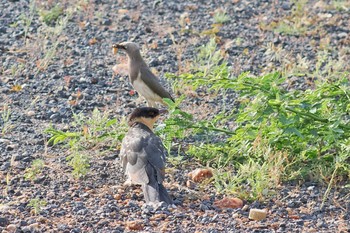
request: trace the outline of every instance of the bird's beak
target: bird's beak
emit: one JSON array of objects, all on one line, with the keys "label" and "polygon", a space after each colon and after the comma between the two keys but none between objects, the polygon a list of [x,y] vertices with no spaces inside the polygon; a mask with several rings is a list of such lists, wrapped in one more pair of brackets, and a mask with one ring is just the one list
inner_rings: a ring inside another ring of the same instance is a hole
[{"label": "bird's beak", "polygon": [[113,44],[112,47],[113,54],[116,54],[118,51],[118,49],[124,49],[125,51],[125,46],[124,46],[120,44]]},{"label": "bird's beak", "polygon": [[166,109],[160,109],[159,111],[160,115],[168,113],[168,110]]}]

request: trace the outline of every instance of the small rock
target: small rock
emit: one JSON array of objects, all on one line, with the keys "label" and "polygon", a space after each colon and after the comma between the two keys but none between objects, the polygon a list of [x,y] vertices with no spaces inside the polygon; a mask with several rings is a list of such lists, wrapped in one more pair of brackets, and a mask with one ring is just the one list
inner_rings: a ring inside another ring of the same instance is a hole
[{"label": "small rock", "polygon": [[7,139],[1,138],[0,139],[0,143],[9,144],[11,143],[11,141]]},{"label": "small rock", "polygon": [[300,220],[296,222],[298,224],[296,225],[304,226],[304,221],[302,220]]},{"label": "small rock", "polygon": [[196,187],[196,183],[192,182],[194,181],[188,180],[186,182],[186,186],[191,189],[194,189]]},{"label": "small rock", "polygon": [[199,208],[200,208],[201,211],[205,211],[210,209],[209,208],[208,206],[204,204],[200,204]]},{"label": "small rock", "polygon": [[115,194],[114,197],[115,200],[121,200],[122,199],[122,195],[120,194]]},{"label": "small rock", "polygon": [[18,154],[14,154],[12,157],[13,160],[16,161],[20,161],[23,157],[23,156]]},{"label": "small rock", "polygon": [[99,80],[98,78],[94,77],[93,77],[90,79],[92,85],[93,84],[97,84]]},{"label": "small rock", "polygon": [[103,19],[102,21],[102,25],[109,26],[113,23],[112,22],[111,19],[107,18],[108,19]]},{"label": "small rock", "polygon": [[6,147],[7,151],[11,151],[17,148],[17,145],[15,144],[11,144]]},{"label": "small rock", "polygon": [[6,228],[7,231],[12,232],[16,232],[16,231],[18,227],[14,224],[9,224]]},{"label": "small rock", "polygon": [[349,35],[345,32],[342,32],[337,35],[337,36],[339,39],[343,39],[347,37]]},{"label": "small rock", "polygon": [[0,217],[0,226],[3,227],[7,226],[9,222],[7,218],[3,217]]},{"label": "small rock", "polygon": [[59,79],[61,76],[57,74],[54,74],[50,77],[53,79]]},{"label": "small rock", "polygon": [[291,4],[288,2],[284,2],[282,5],[282,9],[285,10],[290,10],[291,8]]},{"label": "small rock", "polygon": [[34,116],[35,115],[35,111],[31,110],[30,109],[27,113],[27,116],[30,117]]},{"label": "small rock", "polygon": [[35,231],[39,229],[39,223],[31,223],[33,224],[29,225],[30,229],[33,231]]},{"label": "small rock", "polygon": [[82,232],[80,228],[74,228],[74,230],[73,228],[71,232],[74,233],[78,233]]},{"label": "small rock", "polygon": [[161,65],[160,64],[158,59],[152,59],[149,63],[150,66],[153,67]]},{"label": "small rock", "polygon": [[29,233],[33,232],[30,226],[23,226],[25,227],[21,227],[22,232],[25,233]]},{"label": "small rock", "polygon": [[42,216],[40,216],[37,218],[37,222],[41,223],[45,223],[48,222],[48,219]]},{"label": "small rock", "polygon": [[199,183],[208,178],[211,178],[213,175],[213,173],[211,169],[205,168],[198,168],[188,174],[188,177],[195,182]]},{"label": "small rock", "polygon": [[10,166],[11,165],[10,162],[5,162],[1,165],[3,166],[0,166],[0,171],[4,171],[8,169]]},{"label": "small rock", "polygon": [[58,224],[57,228],[58,226],[58,230],[59,230],[63,231],[67,229],[69,227],[65,224]]},{"label": "small rock", "polygon": [[134,231],[138,231],[143,230],[144,226],[144,224],[140,221],[128,221],[126,224],[126,226],[129,230]]},{"label": "small rock", "polygon": [[221,200],[218,200],[214,202],[214,205],[218,208],[242,208],[243,206],[243,201],[241,199],[237,198],[230,198],[226,197]]},{"label": "small rock", "polygon": [[266,210],[258,209],[251,209],[249,213],[249,219],[255,220],[258,221],[265,219],[267,215],[267,211]]},{"label": "small rock", "polygon": [[147,33],[151,33],[152,31],[152,29],[151,28],[147,26],[145,29],[145,30]]},{"label": "small rock", "polygon": [[249,209],[249,205],[244,205],[242,209],[242,211],[247,211]]}]

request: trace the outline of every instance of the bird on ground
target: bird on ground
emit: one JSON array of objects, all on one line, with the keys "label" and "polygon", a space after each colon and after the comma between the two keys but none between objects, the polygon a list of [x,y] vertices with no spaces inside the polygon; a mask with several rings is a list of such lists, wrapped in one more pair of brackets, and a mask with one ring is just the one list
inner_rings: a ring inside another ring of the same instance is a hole
[{"label": "bird on ground", "polygon": [[158,203],[163,201],[168,204],[172,204],[172,200],[169,196],[167,191],[163,185],[163,181],[165,176],[165,163],[167,152],[160,138],[153,133],[153,126],[161,114],[167,112],[166,110],[160,110],[150,107],[141,107],[134,110],[129,117],[128,121],[129,129],[122,142],[120,157],[122,166],[130,182],[136,184],[141,184],[146,203]]},{"label": "bird on ground", "polygon": [[139,94],[145,98],[147,102],[149,107],[156,107],[156,102],[164,104],[163,98],[167,98],[172,100],[174,103],[174,100],[170,94],[161,84],[159,80],[152,72],[146,63],[143,59],[141,55],[139,47],[136,43],[132,42],[121,42],[123,43],[113,44],[113,53],[116,54],[119,49],[126,52],[128,59],[129,78],[132,85]]}]

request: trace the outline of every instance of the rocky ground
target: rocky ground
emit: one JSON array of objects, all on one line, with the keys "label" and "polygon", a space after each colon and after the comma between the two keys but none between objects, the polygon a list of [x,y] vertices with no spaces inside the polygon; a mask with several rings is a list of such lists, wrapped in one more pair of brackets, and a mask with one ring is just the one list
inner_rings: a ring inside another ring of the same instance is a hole
[{"label": "rocky ground", "polygon": [[[346,1],[310,1],[304,6],[301,1],[251,1],[243,0],[221,1],[126,1],[120,0],[58,1],[65,10],[62,24],[46,26],[36,11],[44,12],[55,5],[56,1],[33,1],[0,0],[0,109],[1,113],[0,164],[0,232],[122,232],[126,231],[159,232],[350,232],[350,195],[340,188],[331,191],[324,208],[319,209],[326,187],[314,183],[286,184],[279,187],[275,197],[267,202],[247,202],[243,209],[221,208],[213,203],[222,198],[213,187],[187,187],[187,173],[197,166],[193,161],[185,161],[179,165],[171,165],[165,184],[174,200],[176,207],[161,206],[154,208],[144,205],[142,194],[137,187],[122,187],[125,178],[116,160],[119,151],[115,150],[105,156],[91,156],[91,171],[82,179],[74,179],[65,159],[67,155],[66,149],[60,146],[52,147],[46,144],[50,136],[43,131],[52,124],[59,128],[66,128],[72,120],[72,112],[88,114],[95,108],[109,112],[111,117],[128,114],[134,107],[143,103],[134,95],[121,66],[119,70],[113,71],[114,65],[125,61],[122,55],[116,59],[111,52],[111,43],[132,40],[140,44],[145,58],[152,68],[162,77],[165,72],[182,72],[188,69],[187,61],[194,59],[197,47],[206,43],[211,35],[216,35],[219,45],[227,57],[235,75],[247,71],[257,74],[295,65],[295,69],[315,68],[320,50],[327,49],[335,61],[341,61],[342,67],[334,65],[333,69],[349,70],[349,46],[350,4]],[[39,176],[33,181],[24,180],[25,169],[37,158],[45,160],[45,166]],[[268,209],[267,219],[261,221],[249,221],[248,214],[251,208]],[[213,25],[213,15],[220,10],[225,11],[229,18],[217,32]],[[202,97],[196,109],[200,112],[204,109],[217,107],[216,99]],[[46,201],[39,212],[27,204],[33,199]],[[294,19],[294,25],[282,29],[275,26]],[[307,80],[295,79],[296,85],[308,85]],[[188,97],[184,107],[191,108],[192,99]],[[6,120],[6,112],[11,114]]]}]

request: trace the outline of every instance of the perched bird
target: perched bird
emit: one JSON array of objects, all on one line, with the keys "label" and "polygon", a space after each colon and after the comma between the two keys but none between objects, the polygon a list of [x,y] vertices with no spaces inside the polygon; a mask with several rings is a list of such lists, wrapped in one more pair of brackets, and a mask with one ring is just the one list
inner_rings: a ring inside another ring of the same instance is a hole
[{"label": "perched bird", "polygon": [[142,107],[134,110],[128,120],[129,129],[122,142],[120,157],[123,168],[129,179],[132,183],[141,184],[146,203],[155,203],[163,201],[168,204],[172,204],[172,201],[162,183],[165,176],[165,161],[167,153],[165,148],[162,143],[161,139],[153,133],[153,128],[154,124],[161,114],[167,110],[160,110],[150,107]]},{"label": "perched bird", "polygon": [[168,98],[174,101],[174,100],[170,94],[160,83],[158,78],[152,73],[150,69],[141,56],[139,48],[137,44],[132,42],[122,42],[124,43],[114,44],[113,47],[113,53],[116,54],[119,49],[125,51],[128,57],[129,78],[133,86],[137,92],[145,98],[147,102],[149,107],[156,107],[156,102],[164,103],[162,99],[164,98]]}]

